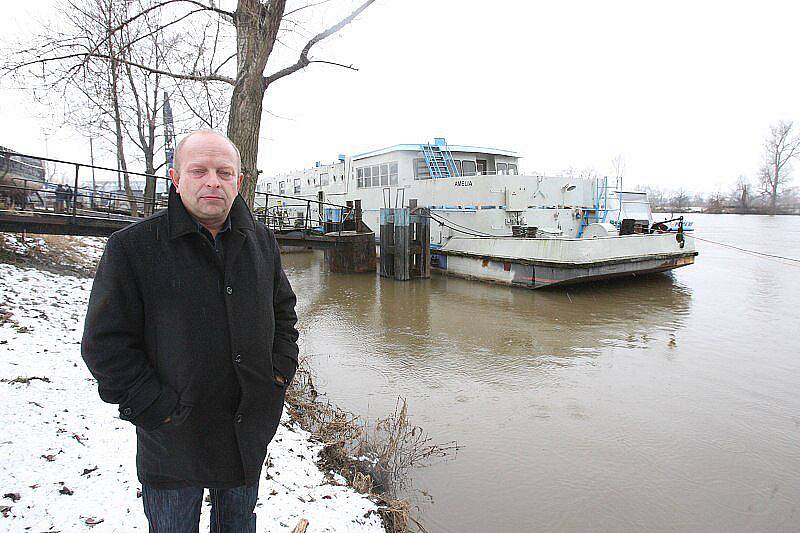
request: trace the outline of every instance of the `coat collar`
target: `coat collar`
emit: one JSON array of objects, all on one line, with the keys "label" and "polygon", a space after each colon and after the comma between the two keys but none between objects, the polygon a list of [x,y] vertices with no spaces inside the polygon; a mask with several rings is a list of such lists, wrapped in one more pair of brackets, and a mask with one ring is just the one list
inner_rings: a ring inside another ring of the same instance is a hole
[{"label": "coat collar", "polygon": [[[197,232],[197,223],[187,211],[173,185],[170,186],[167,212],[169,224],[169,236],[171,240],[187,234]],[[231,229],[236,230],[255,231],[255,226],[253,216],[241,195],[237,194],[229,213]]]}]

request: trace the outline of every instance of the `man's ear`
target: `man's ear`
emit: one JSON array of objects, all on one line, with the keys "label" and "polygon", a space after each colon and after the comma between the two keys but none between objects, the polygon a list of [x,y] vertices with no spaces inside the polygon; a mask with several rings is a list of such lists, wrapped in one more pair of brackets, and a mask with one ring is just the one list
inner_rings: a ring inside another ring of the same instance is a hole
[{"label": "man's ear", "polygon": [[237,190],[238,192],[241,188],[244,178],[244,177],[243,173],[240,173],[237,184]]},{"label": "man's ear", "polygon": [[178,173],[176,172],[174,168],[170,168],[169,171],[169,175],[174,186],[176,190],[176,192],[179,192],[179,182],[180,178]]}]

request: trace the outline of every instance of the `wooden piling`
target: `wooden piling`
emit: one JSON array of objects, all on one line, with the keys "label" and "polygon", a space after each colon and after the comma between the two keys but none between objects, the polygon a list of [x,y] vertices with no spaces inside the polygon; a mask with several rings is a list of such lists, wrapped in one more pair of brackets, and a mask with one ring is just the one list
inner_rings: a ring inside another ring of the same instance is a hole
[{"label": "wooden piling", "polygon": [[390,277],[399,281],[430,277],[430,233],[429,214],[427,209],[393,208],[382,208],[380,212],[380,243],[381,247],[380,262],[380,273],[382,277]]},{"label": "wooden piling", "polygon": [[375,237],[373,232],[365,233],[347,231],[343,232],[336,232],[337,242],[335,246],[325,250],[325,259],[329,271],[335,273],[353,273],[374,272],[376,267]]}]

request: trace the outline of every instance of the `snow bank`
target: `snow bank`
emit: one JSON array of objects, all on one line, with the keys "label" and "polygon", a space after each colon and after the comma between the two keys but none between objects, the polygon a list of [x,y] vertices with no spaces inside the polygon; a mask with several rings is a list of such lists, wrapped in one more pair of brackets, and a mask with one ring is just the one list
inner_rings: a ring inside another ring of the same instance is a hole
[{"label": "snow bank", "polygon": [[[135,432],[131,425],[119,419],[116,406],[103,403],[97,395],[96,385],[80,357],[80,339],[91,280],[0,263],[0,402],[3,412],[0,428],[0,531],[73,531],[114,532],[147,531],[135,469]],[[327,480],[316,464],[321,447],[284,415],[263,470],[257,507],[258,532],[291,531],[301,518],[309,520],[308,532],[383,532],[376,504],[352,489]],[[208,531],[209,506],[204,504],[201,527]]]}]

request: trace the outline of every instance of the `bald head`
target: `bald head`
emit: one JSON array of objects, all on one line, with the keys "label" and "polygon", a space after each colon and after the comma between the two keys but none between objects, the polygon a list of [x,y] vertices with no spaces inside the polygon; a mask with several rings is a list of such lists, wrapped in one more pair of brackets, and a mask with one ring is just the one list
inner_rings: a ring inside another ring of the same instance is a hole
[{"label": "bald head", "polygon": [[183,154],[187,144],[190,145],[202,140],[200,137],[211,136],[219,138],[223,140],[231,147],[233,154],[235,154],[235,160],[237,164],[236,171],[237,175],[241,173],[241,156],[239,150],[230,140],[227,136],[215,130],[209,129],[200,129],[192,132],[183,137],[176,147],[173,159],[173,167],[179,174],[181,171],[181,166],[183,159]]}]

